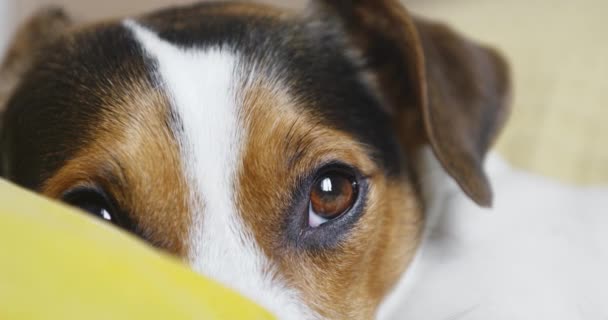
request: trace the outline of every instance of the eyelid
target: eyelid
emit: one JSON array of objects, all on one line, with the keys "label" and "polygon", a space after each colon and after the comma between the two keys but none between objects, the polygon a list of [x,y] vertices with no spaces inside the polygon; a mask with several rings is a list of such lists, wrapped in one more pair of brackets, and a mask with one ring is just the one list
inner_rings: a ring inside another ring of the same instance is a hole
[{"label": "eyelid", "polygon": [[61,194],[61,199],[64,199],[81,192],[94,192],[101,196],[104,200],[106,200],[111,203],[110,199],[102,188],[94,184],[82,183],[84,184],[78,184],[68,189]]},{"label": "eyelid", "polygon": [[336,171],[343,172],[358,178],[364,176],[359,169],[354,166],[341,161],[335,160],[325,162],[315,168],[312,175],[314,179],[315,179],[327,173],[332,171]]},{"label": "eyelid", "polygon": [[103,194],[103,192],[100,192],[99,188],[93,185],[85,184],[77,184],[77,185],[70,188],[63,192],[60,197],[61,199],[65,199],[70,197],[78,193],[88,191],[94,191],[100,193],[98,194]]}]

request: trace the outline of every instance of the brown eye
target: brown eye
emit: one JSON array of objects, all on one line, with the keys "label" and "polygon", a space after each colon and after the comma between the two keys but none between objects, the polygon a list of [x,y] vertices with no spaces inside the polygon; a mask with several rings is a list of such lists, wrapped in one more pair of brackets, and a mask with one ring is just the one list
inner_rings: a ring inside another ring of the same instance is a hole
[{"label": "brown eye", "polygon": [[338,171],[332,171],[324,174],[317,178],[312,187],[310,195],[309,225],[312,227],[317,227],[333,219],[337,218],[348,211],[354,204],[357,198],[358,192],[358,188],[357,183],[353,177],[345,173]]},{"label": "brown eye", "polygon": [[121,226],[121,223],[113,211],[112,207],[104,194],[96,189],[78,188],[67,193],[63,196],[63,200],[69,204],[78,208],[96,217],[116,225]]}]

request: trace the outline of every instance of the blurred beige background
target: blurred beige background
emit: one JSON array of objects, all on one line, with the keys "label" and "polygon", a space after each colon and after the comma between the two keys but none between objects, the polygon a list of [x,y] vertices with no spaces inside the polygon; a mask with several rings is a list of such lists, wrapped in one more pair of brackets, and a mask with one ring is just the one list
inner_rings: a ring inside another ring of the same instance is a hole
[{"label": "blurred beige background", "polygon": [[[514,110],[510,123],[498,144],[498,150],[517,166],[565,181],[586,184],[608,184],[608,127],[605,123],[608,116],[608,37],[605,33],[608,29],[608,1],[604,0],[420,0],[405,0],[412,12],[448,22],[462,32],[473,38],[498,47],[505,53],[513,67],[515,89]],[[63,5],[77,18],[84,20],[132,14],[158,7],[193,2],[186,0],[107,0],[103,1],[81,0],[0,0],[0,49],[16,23],[29,14],[34,8],[51,3]],[[300,8],[305,4],[305,0],[260,0],[288,7]]]}]

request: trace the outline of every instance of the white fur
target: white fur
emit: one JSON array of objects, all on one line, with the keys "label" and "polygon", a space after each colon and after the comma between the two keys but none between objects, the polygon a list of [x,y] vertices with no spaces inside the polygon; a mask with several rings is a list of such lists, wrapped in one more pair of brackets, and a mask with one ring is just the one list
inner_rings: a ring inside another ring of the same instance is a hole
[{"label": "white fur", "polygon": [[550,319],[555,320],[608,319],[608,189],[571,187],[511,168],[495,155],[491,156],[487,164],[487,170],[493,183],[495,195],[495,205],[493,210],[480,209],[463,194],[452,179],[446,174],[430,151],[426,150],[423,155],[424,189],[425,197],[430,205],[427,211],[429,220],[426,226],[422,245],[413,264],[380,310],[379,319],[472,320],[503,319]]},{"label": "white fur", "polygon": [[240,164],[241,150],[245,140],[246,126],[240,117],[241,99],[239,92],[243,70],[239,70],[239,55],[233,51],[216,47],[203,49],[191,48],[181,48],[161,39],[157,35],[132,21],[127,21],[123,24],[131,30],[149,56],[158,62],[158,76],[172,102],[172,107],[182,122],[183,128],[174,128],[180,144],[187,179],[191,186],[192,225],[189,258],[194,269],[239,291],[268,309],[282,319],[300,319],[313,318],[313,313],[300,302],[296,293],[277,280],[272,278],[272,268],[256,243],[251,231],[247,229],[238,212],[235,203],[235,190],[238,186],[237,175]]}]

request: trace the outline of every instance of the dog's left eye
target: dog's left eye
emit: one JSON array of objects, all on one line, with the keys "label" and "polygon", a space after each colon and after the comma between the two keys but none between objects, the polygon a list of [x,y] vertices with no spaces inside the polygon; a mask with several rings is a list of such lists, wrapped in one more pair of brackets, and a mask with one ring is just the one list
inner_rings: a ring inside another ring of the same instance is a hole
[{"label": "dog's left eye", "polygon": [[107,197],[104,193],[94,189],[82,188],[83,189],[78,189],[67,192],[63,197],[64,201],[71,205],[79,208],[86,212],[87,212],[96,217],[122,227],[114,212],[113,207]]},{"label": "dog's left eye", "polygon": [[353,206],[357,199],[359,190],[357,182],[353,175],[341,170],[333,170],[321,174],[315,181],[310,192],[309,215],[309,226],[314,228],[318,227],[327,222],[337,218],[349,211]]}]

